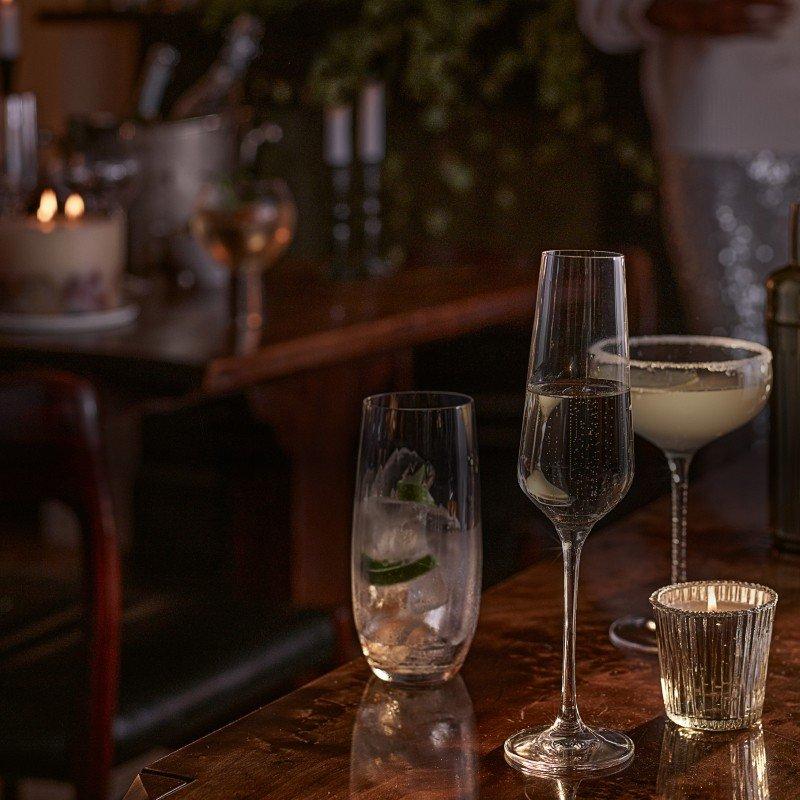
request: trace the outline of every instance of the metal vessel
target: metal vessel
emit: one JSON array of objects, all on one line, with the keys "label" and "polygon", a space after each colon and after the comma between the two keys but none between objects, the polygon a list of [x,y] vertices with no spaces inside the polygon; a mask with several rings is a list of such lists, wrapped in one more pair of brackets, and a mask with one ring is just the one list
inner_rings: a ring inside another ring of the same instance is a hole
[{"label": "metal vessel", "polygon": [[769,342],[773,354],[774,384],[771,396],[770,463],[770,524],[775,543],[781,549],[800,551],[800,203],[791,206],[789,263],[772,274],[767,281],[767,323]]},{"label": "metal vessel", "polygon": [[143,273],[152,271],[168,263],[177,273],[190,269],[201,284],[220,284],[226,280],[226,273],[209,258],[189,233],[188,225],[201,190],[208,181],[233,174],[239,162],[239,126],[233,114],[215,114],[194,118],[145,124],[125,123],[120,127],[118,139],[124,153],[137,159],[139,166],[138,192],[129,210],[131,265],[134,272]]}]

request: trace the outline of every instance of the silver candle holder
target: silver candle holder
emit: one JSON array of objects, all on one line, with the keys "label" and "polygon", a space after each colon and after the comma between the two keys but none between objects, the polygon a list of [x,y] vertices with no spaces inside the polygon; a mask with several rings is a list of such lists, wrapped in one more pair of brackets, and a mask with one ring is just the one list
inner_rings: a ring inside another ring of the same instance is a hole
[{"label": "silver candle holder", "polygon": [[667,716],[680,726],[693,729],[715,731],[743,729],[758,723],[762,715],[769,652],[777,594],[771,589],[756,584],[730,581],[697,581],[675,584],[659,589],[649,598],[654,610],[657,630],[662,690]]}]

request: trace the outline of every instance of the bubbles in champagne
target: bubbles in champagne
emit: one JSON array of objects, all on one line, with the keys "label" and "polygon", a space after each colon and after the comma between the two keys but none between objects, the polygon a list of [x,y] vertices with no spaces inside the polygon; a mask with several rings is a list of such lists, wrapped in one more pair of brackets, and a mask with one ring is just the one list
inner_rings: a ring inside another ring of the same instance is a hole
[{"label": "bubbles in champagne", "polygon": [[557,524],[591,525],[615,506],[629,489],[633,473],[633,447],[629,390],[618,382],[599,379],[563,380],[528,385],[519,464],[519,480],[524,492]]}]

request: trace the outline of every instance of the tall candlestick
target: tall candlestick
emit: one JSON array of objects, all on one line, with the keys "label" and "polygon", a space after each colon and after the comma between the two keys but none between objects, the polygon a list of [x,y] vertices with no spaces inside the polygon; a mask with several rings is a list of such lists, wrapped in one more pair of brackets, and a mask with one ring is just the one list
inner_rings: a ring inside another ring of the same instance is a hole
[{"label": "tall candlestick", "polygon": [[382,82],[371,81],[366,84],[361,93],[359,103],[359,115],[358,119],[359,133],[358,141],[359,159],[366,164],[373,164],[381,162],[385,158],[386,142],[385,86]]},{"label": "tall candlestick", "polygon": [[362,90],[359,102],[358,135],[358,152],[362,167],[363,195],[362,203],[363,219],[362,242],[362,257],[364,270],[370,275],[375,276],[385,275],[391,271],[391,265],[385,257],[383,251],[383,230],[381,193],[382,163],[385,157],[386,147],[386,126],[385,87],[383,83],[378,81],[369,81]]},{"label": "tall candlestick", "polygon": [[335,280],[348,280],[356,276],[351,253],[351,204],[350,195],[352,179],[353,141],[353,110],[351,105],[336,105],[325,108],[324,118],[324,158],[330,169],[331,193],[330,221],[331,229],[331,273]]},{"label": "tall candlestick", "polygon": [[383,232],[381,190],[381,163],[365,163],[362,169],[363,191],[362,207],[363,215],[362,248],[362,257],[363,267],[367,274],[374,277],[386,275],[392,272],[392,263],[384,256],[383,247]]},{"label": "tall candlestick", "polygon": [[0,101],[0,135],[3,141],[2,171],[6,182],[16,198],[22,198],[35,187],[38,176],[38,128],[36,98],[32,93],[8,95]]},{"label": "tall candlestick", "polygon": [[15,61],[19,58],[21,45],[20,28],[20,9],[15,0],[0,0],[0,66],[2,66],[2,92],[6,95],[12,91],[13,66]]},{"label": "tall candlestick", "polygon": [[330,167],[346,167],[352,163],[353,155],[353,110],[351,105],[335,105],[326,107],[324,115],[324,160]]}]

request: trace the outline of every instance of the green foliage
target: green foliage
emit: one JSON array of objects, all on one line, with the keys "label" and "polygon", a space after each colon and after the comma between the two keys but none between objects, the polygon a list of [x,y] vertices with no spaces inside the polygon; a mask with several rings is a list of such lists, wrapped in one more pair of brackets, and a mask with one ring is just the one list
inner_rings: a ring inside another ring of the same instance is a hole
[{"label": "green foliage", "polygon": [[[607,149],[634,178],[631,206],[638,214],[648,211],[656,172],[649,151],[608,112],[604,77],[591,58],[588,46],[576,23],[574,0],[324,0],[327,8],[348,21],[332,30],[325,46],[315,56],[307,83],[308,94],[319,103],[341,102],[355,97],[366,77],[379,76],[418,108],[423,128],[434,137],[474,128],[473,152],[479,139],[492,140],[482,122],[511,100],[527,99],[532,111],[553,121],[559,134],[538,143],[534,156],[543,163],[564,156],[572,141],[579,139]],[[208,0],[208,19],[217,24],[244,8],[274,21],[287,12],[312,14],[315,7],[311,0]],[[453,152],[443,167],[441,179],[455,193],[472,187],[467,164],[474,156]]]}]

